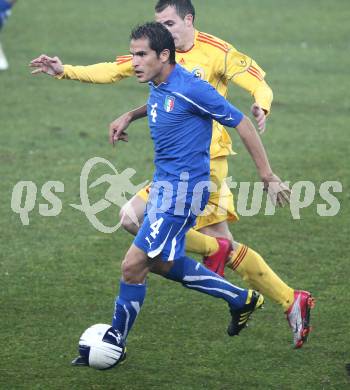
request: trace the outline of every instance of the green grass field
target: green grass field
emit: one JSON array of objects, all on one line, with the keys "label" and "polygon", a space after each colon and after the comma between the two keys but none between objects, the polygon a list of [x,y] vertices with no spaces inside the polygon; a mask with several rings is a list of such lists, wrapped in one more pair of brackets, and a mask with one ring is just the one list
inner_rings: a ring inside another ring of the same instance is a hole
[{"label": "green grass field", "polygon": [[[265,70],[275,98],[267,132],[262,138],[275,171],[288,181],[310,180],[318,188],[322,182],[330,180],[342,182],[344,192],[336,194],[341,204],[341,211],[334,217],[319,217],[315,204],[324,202],[318,195],[313,205],[301,211],[301,220],[293,220],[288,209],[279,210],[273,218],[260,214],[251,218],[245,217],[231,228],[236,238],[262,253],[271,266],[292,287],[311,290],[318,300],[312,317],[314,331],[302,351],[291,348],[291,334],[280,307],[267,300],[264,310],[256,314],[249,328],[236,338],[227,337],[228,312],[225,304],[187,290],[152,275],[148,281],[148,294],[141,314],[128,340],[128,359],[123,366],[104,372],[69,366],[76,354],[79,336],[91,323],[110,323],[120,272],[120,263],[133,238],[120,230],[110,235],[97,232],[83,214],[71,208],[69,203],[79,203],[79,178],[82,167],[89,158],[99,156],[112,161],[120,171],[131,166],[137,171],[134,182],[138,183],[150,177],[152,170],[152,149],[145,120],[132,127],[129,143],[113,149],[107,142],[108,123],[126,110],[145,102],[148,88],[128,79],[117,85],[90,85],[66,81],[60,82],[44,76],[31,77],[27,63],[38,54],[59,55],[65,63],[81,65],[113,60],[117,54],[127,54],[130,29],[136,24],[153,18],[153,1],[120,0],[43,2],[20,0],[0,38],[11,65],[9,71],[0,73],[0,229],[0,389],[15,389],[267,389],[349,389],[350,385],[344,366],[350,362],[349,307],[349,167],[350,137],[347,123],[350,111],[349,51],[350,47],[348,27],[350,7],[346,0],[309,2],[298,0],[294,2],[271,0],[259,1],[197,0],[197,28],[232,42],[238,49],[251,55]],[[30,225],[23,226],[18,215],[10,209],[13,185],[22,180],[34,181],[38,189],[35,207],[29,214]],[[64,193],[58,194],[64,207],[58,217],[44,217],[39,214],[39,203],[46,203],[39,191],[48,179],[64,182]],[[237,136],[233,134],[237,156],[230,160],[230,171],[237,181],[257,181],[255,169]],[[252,100],[244,91],[232,86],[229,97],[241,110],[248,111]],[[119,209],[112,207],[101,216],[106,224],[114,225]],[[93,196],[100,200],[108,187],[100,186]],[[227,277],[238,285],[244,283],[228,270]]]}]

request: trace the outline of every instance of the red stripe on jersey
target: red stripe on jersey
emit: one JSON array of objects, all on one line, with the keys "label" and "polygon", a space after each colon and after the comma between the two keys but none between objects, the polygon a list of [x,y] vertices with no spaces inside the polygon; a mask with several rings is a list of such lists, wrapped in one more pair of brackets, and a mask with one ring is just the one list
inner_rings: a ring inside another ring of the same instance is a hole
[{"label": "red stripe on jersey", "polygon": [[247,69],[248,72],[256,76],[257,77],[261,76],[260,75],[259,73],[250,67]]},{"label": "red stripe on jersey", "polygon": [[116,60],[117,62],[121,61],[122,62],[132,60],[132,56],[131,56],[127,58],[119,58],[119,56]]},{"label": "red stripe on jersey", "polygon": [[256,73],[260,75],[261,75],[260,71],[255,67],[254,67],[252,64],[249,68]]},{"label": "red stripe on jersey", "polygon": [[117,65],[119,65],[123,64],[132,60],[132,58],[128,58],[130,59],[119,60],[115,63],[117,63]]},{"label": "red stripe on jersey", "polygon": [[262,80],[263,78],[263,77],[259,70],[253,66],[251,64],[250,68],[258,74],[261,78]]},{"label": "red stripe on jersey", "polygon": [[201,38],[197,38],[197,41],[201,42],[206,43],[215,47],[216,47],[221,50],[225,52],[226,54],[228,51],[228,49],[220,45],[208,40]]},{"label": "red stripe on jersey", "polygon": [[252,65],[249,67],[254,70],[260,74],[260,71]]},{"label": "red stripe on jersey", "polygon": [[203,32],[199,32],[198,35],[203,35],[210,38],[214,38],[215,37],[211,35]]},{"label": "red stripe on jersey", "polygon": [[226,46],[228,45],[224,42],[215,37],[208,34],[207,34],[200,32],[199,31],[198,36],[201,37],[206,38],[210,40],[220,44],[224,46]]},{"label": "red stripe on jersey", "polygon": [[116,62],[128,60],[132,59],[132,56],[131,55],[128,55],[124,56],[120,56],[116,57]]},{"label": "red stripe on jersey", "polygon": [[255,77],[259,80],[262,81],[263,79],[262,75],[256,70],[252,69],[252,67],[251,67],[249,68],[248,68],[247,72],[251,74],[251,75]]},{"label": "red stripe on jersey", "polygon": [[198,38],[205,40],[208,42],[212,43],[219,46],[224,50],[228,51],[227,45],[216,40],[208,36],[204,35],[201,34],[203,33],[199,33],[198,36]]},{"label": "red stripe on jersey", "polygon": [[208,34],[207,34],[200,32],[198,33],[198,37],[200,37],[208,39],[216,43],[223,45],[225,47],[227,47],[227,44],[224,42],[215,37]]},{"label": "red stripe on jersey", "polygon": [[219,42],[209,39],[205,37],[201,37],[203,36],[200,37],[199,36],[197,40],[205,41],[209,43],[213,43],[212,44],[217,46],[223,50],[226,51],[228,50],[227,46],[224,45]]}]

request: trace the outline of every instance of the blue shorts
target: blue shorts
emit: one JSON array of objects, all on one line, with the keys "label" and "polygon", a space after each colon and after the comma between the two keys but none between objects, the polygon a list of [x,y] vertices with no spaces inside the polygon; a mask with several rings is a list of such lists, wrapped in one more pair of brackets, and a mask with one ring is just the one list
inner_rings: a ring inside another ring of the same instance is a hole
[{"label": "blue shorts", "polygon": [[[145,252],[149,258],[156,258],[158,255],[164,261],[172,261],[180,258],[185,255],[185,236],[188,230],[195,225],[196,219],[196,210],[200,205],[204,209],[209,197],[209,192],[205,192],[196,198],[191,192],[178,192],[171,189],[166,189],[161,182],[153,182],[151,188],[143,223],[135,238],[134,243],[137,247]],[[198,207],[193,208],[194,204]],[[176,185],[171,188],[177,188]],[[193,201],[194,197],[197,200]]]},{"label": "blue shorts", "polygon": [[195,225],[196,216],[189,210],[186,216],[177,216],[170,213],[159,213],[156,220],[152,219],[151,223],[149,216],[146,215],[143,223],[134,241],[134,243],[137,247],[145,252],[149,258],[154,258],[158,256],[164,261],[172,261],[182,257],[185,255],[185,235],[190,228]]}]

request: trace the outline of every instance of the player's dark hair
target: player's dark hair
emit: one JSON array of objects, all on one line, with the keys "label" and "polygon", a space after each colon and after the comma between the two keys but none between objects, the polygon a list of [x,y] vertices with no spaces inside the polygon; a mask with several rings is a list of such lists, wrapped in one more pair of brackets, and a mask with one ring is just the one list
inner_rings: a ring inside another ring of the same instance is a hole
[{"label": "player's dark hair", "polygon": [[130,39],[139,40],[137,39],[147,38],[149,41],[150,48],[157,53],[157,58],[163,50],[167,49],[170,51],[169,62],[171,64],[175,64],[175,46],[173,38],[170,32],[161,23],[153,22],[149,22],[142,25],[137,26],[131,31]]},{"label": "player's dark hair", "polygon": [[155,5],[155,9],[156,13],[159,13],[169,6],[171,6],[175,8],[178,15],[183,19],[184,19],[186,15],[191,14],[193,17],[193,21],[195,18],[195,11],[194,7],[191,2],[191,0],[158,0],[157,4]]}]

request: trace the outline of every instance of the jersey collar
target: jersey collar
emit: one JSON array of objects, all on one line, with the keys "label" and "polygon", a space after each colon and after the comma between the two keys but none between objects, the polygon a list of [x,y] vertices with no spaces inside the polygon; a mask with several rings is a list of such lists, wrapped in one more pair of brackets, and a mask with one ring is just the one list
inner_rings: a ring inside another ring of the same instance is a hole
[{"label": "jersey collar", "polygon": [[156,89],[162,86],[163,85],[167,85],[173,82],[173,80],[175,80],[178,73],[180,69],[180,65],[176,63],[175,66],[172,71],[169,75],[166,81],[163,82],[158,85],[155,85],[152,80],[147,83],[154,88],[156,88]]}]

